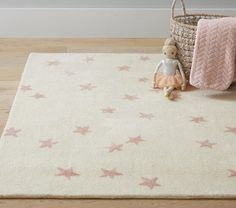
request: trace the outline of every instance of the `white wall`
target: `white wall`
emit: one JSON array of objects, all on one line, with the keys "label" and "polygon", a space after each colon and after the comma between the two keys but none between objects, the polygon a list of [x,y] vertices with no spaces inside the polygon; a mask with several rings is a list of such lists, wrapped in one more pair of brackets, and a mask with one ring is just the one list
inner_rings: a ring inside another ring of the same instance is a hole
[{"label": "white wall", "polygon": [[[39,0],[0,0],[0,37],[78,37],[97,38],[101,37],[118,38],[148,38],[165,37],[169,35],[169,30],[170,8],[172,0]],[[236,0],[185,0],[189,13],[200,12],[209,13],[219,13],[236,16]]]},{"label": "white wall", "polygon": [[[171,4],[172,0],[0,0],[0,7],[9,7],[26,8],[39,7],[48,8],[53,8],[57,7],[62,8],[81,7],[104,8],[118,8],[116,7],[125,8],[132,8],[136,7],[141,8],[169,8]],[[204,7],[213,8],[236,8],[236,0],[185,0],[186,4],[191,8],[206,8]]]}]

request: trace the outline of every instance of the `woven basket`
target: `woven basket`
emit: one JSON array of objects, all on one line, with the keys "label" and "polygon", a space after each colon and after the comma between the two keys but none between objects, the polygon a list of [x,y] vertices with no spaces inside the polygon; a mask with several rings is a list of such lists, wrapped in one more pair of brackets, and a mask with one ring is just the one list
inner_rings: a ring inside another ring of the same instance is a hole
[{"label": "woven basket", "polygon": [[192,61],[195,42],[196,36],[197,24],[200,19],[213,19],[225,17],[224,15],[206,14],[187,14],[186,11],[185,7],[184,0],[181,0],[182,7],[184,15],[176,15],[175,17],[175,7],[177,0],[173,0],[172,7],[171,16],[172,14],[170,26],[171,24],[171,37],[175,40],[178,51],[177,57],[182,64],[185,72],[188,78],[190,72]]}]

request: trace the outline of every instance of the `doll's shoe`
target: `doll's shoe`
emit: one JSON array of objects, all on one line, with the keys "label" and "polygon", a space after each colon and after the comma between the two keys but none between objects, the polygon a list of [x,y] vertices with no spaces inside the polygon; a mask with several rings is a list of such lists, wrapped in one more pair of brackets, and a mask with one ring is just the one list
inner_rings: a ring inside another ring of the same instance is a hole
[{"label": "doll's shoe", "polygon": [[167,91],[166,93],[165,91],[165,95],[164,93],[165,97],[166,97],[170,100],[173,100],[174,98],[174,96],[172,92]]},{"label": "doll's shoe", "polygon": [[167,89],[165,92],[165,96],[168,97],[172,94],[173,89]]},{"label": "doll's shoe", "polygon": [[165,97],[169,97],[170,93],[171,92],[165,91],[164,95]]},{"label": "doll's shoe", "polygon": [[168,97],[169,100],[174,100],[174,96],[173,93],[170,93]]}]

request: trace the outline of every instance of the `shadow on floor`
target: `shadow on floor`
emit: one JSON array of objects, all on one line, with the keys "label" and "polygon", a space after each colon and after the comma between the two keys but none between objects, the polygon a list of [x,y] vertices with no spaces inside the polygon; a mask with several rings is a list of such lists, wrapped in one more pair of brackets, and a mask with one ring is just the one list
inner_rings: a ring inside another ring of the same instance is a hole
[{"label": "shadow on floor", "polygon": [[225,101],[236,101],[236,82],[233,82],[229,89],[226,91],[218,92],[214,94],[208,95],[206,96],[212,99],[215,99]]}]

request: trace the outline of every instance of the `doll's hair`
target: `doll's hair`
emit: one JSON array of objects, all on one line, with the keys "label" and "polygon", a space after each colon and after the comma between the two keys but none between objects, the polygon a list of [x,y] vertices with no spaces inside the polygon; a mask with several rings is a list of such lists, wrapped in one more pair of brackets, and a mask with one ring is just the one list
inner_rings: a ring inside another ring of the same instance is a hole
[{"label": "doll's hair", "polygon": [[167,40],[166,38],[164,45],[167,46],[169,45],[170,47],[170,45],[175,46],[175,42],[173,38],[168,38]]},{"label": "doll's hair", "polygon": [[170,38],[166,39],[166,40],[163,47],[163,51],[168,50],[166,49],[171,48],[173,50],[177,51],[177,46],[176,48],[175,41],[172,39],[174,38]]}]

